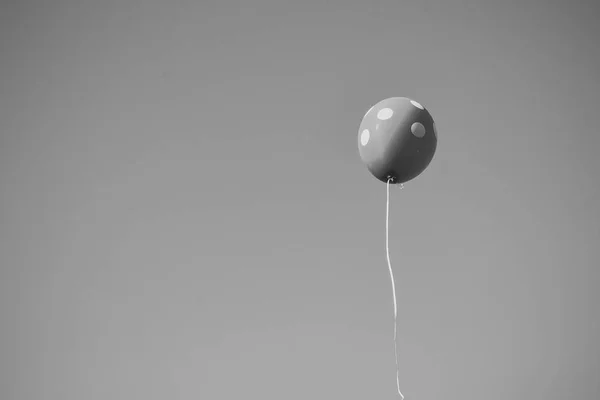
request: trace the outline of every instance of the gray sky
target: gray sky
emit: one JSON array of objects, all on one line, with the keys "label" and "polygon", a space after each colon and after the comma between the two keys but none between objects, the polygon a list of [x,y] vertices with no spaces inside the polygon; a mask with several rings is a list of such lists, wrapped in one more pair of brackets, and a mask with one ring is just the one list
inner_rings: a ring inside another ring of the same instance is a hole
[{"label": "gray sky", "polygon": [[394,96],[412,97],[428,108],[438,125],[438,152],[426,171],[402,190],[391,190],[390,246],[398,293],[400,377],[406,399],[595,399],[600,391],[599,242],[600,236],[599,133],[600,91],[599,6],[593,2],[420,0],[416,1],[141,1],[4,1],[0,9],[0,397],[4,400],[207,399],[396,399],[391,290],[385,256],[385,185],[370,176],[358,157],[357,134],[362,115],[377,101]]}]

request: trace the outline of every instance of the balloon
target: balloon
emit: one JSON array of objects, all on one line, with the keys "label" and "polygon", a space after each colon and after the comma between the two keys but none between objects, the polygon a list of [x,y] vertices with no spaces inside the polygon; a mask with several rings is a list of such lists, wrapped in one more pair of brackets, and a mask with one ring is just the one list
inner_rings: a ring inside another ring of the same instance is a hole
[{"label": "balloon", "polygon": [[435,153],[437,145],[437,132],[434,120],[428,111],[420,103],[405,97],[393,97],[381,101],[375,105],[366,113],[361,122],[358,134],[358,144],[360,156],[370,172],[378,179],[384,182],[399,184],[406,182],[416,177],[424,171],[430,163]]}]

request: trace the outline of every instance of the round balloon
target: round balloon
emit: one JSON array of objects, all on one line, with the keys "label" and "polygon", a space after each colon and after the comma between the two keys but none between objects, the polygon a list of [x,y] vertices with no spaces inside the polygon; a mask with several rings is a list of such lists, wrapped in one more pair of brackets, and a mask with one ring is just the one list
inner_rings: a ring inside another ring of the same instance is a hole
[{"label": "round balloon", "polygon": [[424,171],[433,158],[437,145],[437,133],[435,123],[431,115],[420,103],[405,97],[393,97],[381,101],[369,109],[363,118],[358,133],[358,144],[360,156],[371,173],[380,181],[398,184],[406,182],[416,177]]}]

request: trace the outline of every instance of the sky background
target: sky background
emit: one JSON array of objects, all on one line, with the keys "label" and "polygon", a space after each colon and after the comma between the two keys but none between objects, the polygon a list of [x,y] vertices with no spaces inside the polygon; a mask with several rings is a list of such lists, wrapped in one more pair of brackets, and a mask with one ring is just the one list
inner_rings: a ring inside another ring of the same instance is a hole
[{"label": "sky background", "polygon": [[600,183],[600,46],[600,6],[593,1],[497,1],[421,0],[417,1],[115,0],[2,1],[0,8],[0,396],[3,400],[260,399],[396,399],[391,286],[385,256],[385,184],[372,177],[358,157],[357,131],[364,113],[377,102],[391,96],[409,96],[426,106],[436,122],[439,138],[437,153],[427,170],[403,189],[391,189],[390,246],[398,293],[400,385],[407,400],[458,399],[597,399],[600,392]]}]

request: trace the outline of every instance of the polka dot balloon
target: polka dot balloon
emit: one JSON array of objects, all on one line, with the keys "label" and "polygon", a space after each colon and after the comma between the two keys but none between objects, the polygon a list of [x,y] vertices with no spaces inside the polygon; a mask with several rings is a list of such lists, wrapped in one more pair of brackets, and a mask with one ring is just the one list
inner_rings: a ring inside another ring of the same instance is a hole
[{"label": "polka dot balloon", "polygon": [[433,158],[437,145],[437,133],[434,120],[430,114],[422,105],[415,101],[404,97],[393,97],[381,101],[369,109],[363,118],[358,132],[358,144],[360,156],[370,172],[378,179],[384,182],[399,184],[406,182],[416,177],[425,170]]}]

